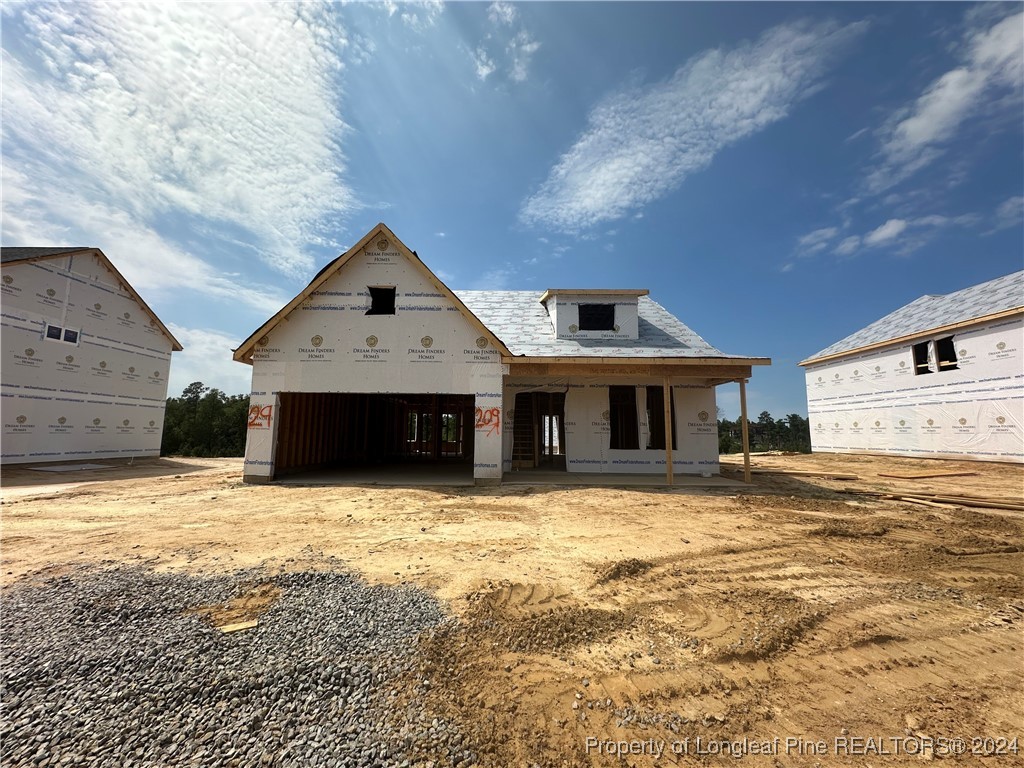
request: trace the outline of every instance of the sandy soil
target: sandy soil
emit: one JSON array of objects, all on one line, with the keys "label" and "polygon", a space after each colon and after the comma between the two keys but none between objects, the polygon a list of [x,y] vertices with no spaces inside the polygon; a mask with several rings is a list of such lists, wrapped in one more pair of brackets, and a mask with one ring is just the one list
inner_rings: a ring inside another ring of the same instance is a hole
[{"label": "sandy soil", "polygon": [[[263,564],[268,571],[337,565],[336,558],[372,582],[411,582],[437,594],[462,621],[423,641],[423,664],[406,695],[423,698],[437,713],[458,718],[488,765],[707,765],[736,761],[713,753],[746,748],[741,765],[915,764],[926,758],[992,766],[1024,765],[1024,520],[1018,512],[913,505],[845,491],[894,489],[1024,498],[1024,468],[1006,465],[851,456],[757,456],[754,467],[857,474],[857,481],[761,474],[749,489],[440,488],[251,486],[240,483],[241,460],[156,460],[108,470],[55,474],[8,468],[3,474],[2,584],[55,572],[70,563],[142,563],[155,569],[224,570]],[[239,622],[265,609],[275,596],[262,587],[251,598],[224,607],[225,618]],[[883,478],[879,474],[931,471],[977,474],[919,480]],[[621,741],[634,753],[618,756]]]}]

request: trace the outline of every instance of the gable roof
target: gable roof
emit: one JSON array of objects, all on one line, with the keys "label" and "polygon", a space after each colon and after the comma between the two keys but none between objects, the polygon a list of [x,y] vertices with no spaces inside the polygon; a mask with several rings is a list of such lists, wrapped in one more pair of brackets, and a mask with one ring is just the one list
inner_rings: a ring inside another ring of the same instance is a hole
[{"label": "gable roof", "polygon": [[257,340],[267,334],[324,283],[340,270],[376,237],[383,235],[396,246],[399,253],[447,298],[455,305],[466,319],[475,327],[503,354],[510,354],[505,346],[465,305],[453,291],[449,288],[383,223],[379,223],[343,254],[322,268],[306,287],[287,304],[254,332],[234,351],[233,360],[251,364],[253,352]]},{"label": "gable roof", "polygon": [[233,360],[251,364],[256,341],[266,335],[375,238],[382,235],[394,243],[400,253],[449,299],[462,313],[506,358],[521,357],[614,359],[623,362],[640,358],[648,361],[658,358],[694,361],[711,359],[743,364],[770,364],[770,359],[728,355],[715,348],[658,304],[644,295],[646,290],[621,291],[637,295],[639,336],[637,340],[559,339],[554,334],[548,312],[536,291],[451,291],[384,223],[379,223],[357,243],[322,269],[299,294],[249,336],[234,352]]},{"label": "gable roof", "polygon": [[1,247],[0,252],[0,264],[12,264],[51,259],[56,257],[83,254],[96,255],[116,277],[121,285],[142,308],[172,344],[172,351],[182,351],[183,347],[167,328],[156,314],[133,288],[105,254],[99,248],[89,247]]},{"label": "gable roof", "polygon": [[879,320],[835,343],[800,363],[806,365],[829,358],[842,356],[871,347],[882,346],[944,331],[960,325],[1024,311],[1024,270],[944,295],[925,295],[885,316]]},{"label": "gable roof", "polygon": [[767,360],[729,355],[714,347],[660,305],[643,294],[637,297],[638,319],[638,339],[559,339],[554,333],[550,317],[536,291],[456,291],[458,295],[480,320],[498,336],[514,356],[543,357],[660,358],[711,358],[746,362]]},{"label": "gable roof", "polygon": [[4,264],[34,260],[95,250],[91,248],[79,247],[3,247],[0,251],[0,263]]}]

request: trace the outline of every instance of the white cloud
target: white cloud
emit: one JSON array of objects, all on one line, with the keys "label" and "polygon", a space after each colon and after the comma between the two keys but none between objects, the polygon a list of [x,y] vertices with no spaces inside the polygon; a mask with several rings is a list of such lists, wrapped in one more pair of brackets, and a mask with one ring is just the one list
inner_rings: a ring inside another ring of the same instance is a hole
[{"label": "white cloud", "polygon": [[[175,298],[179,290],[184,289],[200,295],[246,307],[268,315],[280,309],[290,297],[249,280],[243,281],[239,275],[217,271],[199,257],[168,241],[155,231],[137,222],[128,212],[97,201],[87,201],[88,191],[62,187],[59,177],[47,176],[44,167],[31,180],[8,166],[3,169],[4,209],[4,244],[61,244],[99,247],[136,290],[150,303]],[[42,205],[25,192],[35,184],[48,192]]]},{"label": "white cloud", "polygon": [[405,24],[418,31],[423,31],[434,26],[444,9],[444,3],[440,0],[405,0],[401,5],[402,9],[401,18]]},{"label": "white cloud", "polygon": [[815,230],[798,238],[798,253],[803,256],[810,256],[818,253],[825,249],[831,241],[835,238],[839,231],[837,227],[827,227]]},{"label": "white cloud", "polygon": [[1009,198],[999,205],[995,213],[994,223],[991,229],[984,234],[991,234],[997,231],[1013,227],[1019,227],[1024,219],[1024,196],[1015,196]]},{"label": "white cloud", "polygon": [[443,238],[447,237],[447,235],[445,232],[441,231],[442,232],[436,232],[435,235],[436,237]]},{"label": "white cloud", "polygon": [[492,58],[489,57],[486,51],[483,47],[479,47],[472,54],[477,78],[483,81],[489,76],[495,72],[496,66]]},{"label": "white cloud", "polygon": [[860,247],[861,241],[860,236],[854,235],[845,238],[838,244],[835,250],[835,254],[842,256],[848,256],[852,254]]},{"label": "white cloud", "polygon": [[883,244],[893,239],[901,234],[907,227],[907,221],[899,219],[890,219],[871,232],[864,236],[863,241],[866,246],[875,246]]},{"label": "white cloud", "polygon": [[434,274],[444,283],[451,287],[452,281],[456,279],[456,274],[442,269],[434,269]]},{"label": "white cloud", "polygon": [[204,329],[194,329],[168,323],[167,327],[183,346],[183,351],[172,354],[168,386],[168,397],[177,397],[188,384],[199,381],[207,386],[217,388],[229,395],[248,394],[251,390],[252,367],[232,360],[232,351],[245,339],[239,339],[216,330]]},{"label": "white cloud", "polygon": [[528,80],[530,65],[534,55],[542,46],[525,27],[521,22],[518,9],[511,3],[501,0],[497,0],[488,7],[488,15],[492,28],[477,47],[470,52],[477,78],[483,81],[499,70],[506,73],[511,81],[519,83]]},{"label": "white cloud", "polygon": [[519,216],[526,223],[576,233],[600,223],[620,218],[676,189],[686,177],[707,167],[719,151],[786,117],[791,109],[821,86],[822,77],[832,56],[867,27],[864,22],[848,25],[799,23],[772,28],[755,41],[729,50],[711,50],[690,60],[665,82],[633,87],[608,96],[590,112],[587,128],[568,151],[561,156],[538,191],[523,202]]},{"label": "white cloud", "polygon": [[940,230],[953,226],[971,227],[978,224],[982,220],[975,214],[965,214],[954,216],[937,215],[933,214],[912,219],[890,219],[873,230],[862,236],[852,235],[842,240],[834,250],[835,255],[850,256],[862,247],[896,249],[897,255],[906,255],[926,245]]},{"label": "white cloud", "polygon": [[497,0],[488,7],[488,15],[491,22],[497,24],[512,25],[516,20],[518,16],[518,11],[512,3]]},{"label": "white cloud", "polygon": [[1002,91],[1010,93],[1009,107],[1019,112],[1021,87],[1024,83],[1024,36],[1020,33],[1024,23],[1024,12],[1000,19],[986,29],[972,29],[967,33],[958,65],[932,82],[912,105],[896,113],[882,130],[881,162],[868,176],[867,183],[872,192],[878,193],[912,175],[944,154],[963,123],[986,112],[986,98],[1000,96]]},{"label": "white cloud", "polygon": [[[4,164],[34,180],[39,169],[59,180],[66,197],[79,197],[75,210],[86,211],[93,202],[122,212],[144,232],[170,211],[246,232],[266,262],[291,275],[314,266],[302,248],[336,226],[338,218],[357,204],[343,178],[344,162],[338,144],[347,129],[336,107],[336,82],[346,38],[328,7],[311,5],[212,3],[46,4],[21,6],[4,21],[8,30],[25,28],[23,53],[3,51]],[[53,187],[37,183],[16,208],[5,206],[4,215],[41,222],[66,213],[50,203]]]},{"label": "white cloud", "polygon": [[527,79],[529,66],[532,57],[541,46],[540,42],[534,41],[526,31],[522,29],[509,43],[507,49],[511,59],[510,77],[517,82],[522,82]]},{"label": "white cloud", "polygon": [[479,276],[471,286],[472,290],[500,290],[509,288],[513,278],[517,272],[517,268],[507,263],[505,266],[492,269]]}]

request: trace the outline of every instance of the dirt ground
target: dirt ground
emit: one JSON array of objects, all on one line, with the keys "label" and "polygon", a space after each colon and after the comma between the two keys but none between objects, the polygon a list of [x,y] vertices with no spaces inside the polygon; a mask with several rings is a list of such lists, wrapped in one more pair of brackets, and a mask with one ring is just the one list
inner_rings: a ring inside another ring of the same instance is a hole
[{"label": "dirt ground", "polygon": [[[423,667],[407,689],[437,712],[459,720],[487,766],[714,765],[742,760],[741,765],[915,764],[927,758],[991,766],[1024,765],[1024,517],[1015,511],[919,505],[845,491],[910,490],[1024,499],[1024,468],[1012,465],[856,456],[756,456],[754,467],[853,473],[856,481],[761,473],[744,489],[588,488],[575,487],[435,488],[257,486],[241,484],[241,460],[162,459],[114,469],[55,474],[13,468],[4,470],[0,581],[5,585],[74,563],[141,563],[158,570],[214,571],[261,565],[270,571],[343,565],[375,583],[412,582],[438,595],[461,621],[423,640]],[[226,618],[241,622],[275,598],[266,591],[226,608]],[[968,476],[910,480],[878,476],[929,472],[972,472]]]}]

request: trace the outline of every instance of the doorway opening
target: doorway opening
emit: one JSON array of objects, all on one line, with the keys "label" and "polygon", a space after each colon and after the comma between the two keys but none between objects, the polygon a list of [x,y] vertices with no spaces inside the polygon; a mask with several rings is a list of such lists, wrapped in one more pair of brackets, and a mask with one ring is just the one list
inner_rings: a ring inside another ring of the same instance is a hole
[{"label": "doorway opening", "polygon": [[521,392],[516,394],[513,433],[512,470],[537,468],[566,470],[564,407],[565,407],[565,392]]}]

